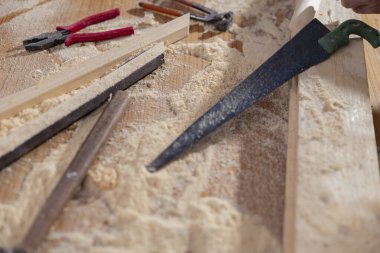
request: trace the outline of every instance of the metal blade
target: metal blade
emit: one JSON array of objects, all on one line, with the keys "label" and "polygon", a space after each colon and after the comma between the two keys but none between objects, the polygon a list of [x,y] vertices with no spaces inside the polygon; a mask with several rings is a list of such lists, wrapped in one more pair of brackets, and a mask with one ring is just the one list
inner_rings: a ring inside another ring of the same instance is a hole
[{"label": "metal blade", "polygon": [[265,96],[269,94],[288,80],[312,66],[317,64],[329,58],[329,54],[318,44],[318,39],[330,32],[325,26],[316,19],[314,19],[306,26],[292,39],[288,42],[255,71],[251,74],[202,116],[181,135],[164,151],[153,161],[147,166],[148,170],[152,172],[156,171],[182,153],[188,149],[195,143],[235,116],[239,114]]}]

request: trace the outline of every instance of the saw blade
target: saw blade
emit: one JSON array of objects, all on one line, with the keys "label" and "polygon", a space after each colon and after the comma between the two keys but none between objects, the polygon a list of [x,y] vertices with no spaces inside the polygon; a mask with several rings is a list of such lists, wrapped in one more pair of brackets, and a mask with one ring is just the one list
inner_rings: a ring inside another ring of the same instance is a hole
[{"label": "saw blade", "polygon": [[146,168],[152,172],[156,171],[188,149],[198,141],[206,136],[223,124],[254,104],[293,77],[301,73],[312,66],[317,64],[329,58],[329,54],[318,44],[318,40],[325,35],[330,32],[323,24],[316,19],[314,19],[307,25],[295,36],[274,54],[263,64],[251,74],[195,122],[171,144],[154,160]]}]

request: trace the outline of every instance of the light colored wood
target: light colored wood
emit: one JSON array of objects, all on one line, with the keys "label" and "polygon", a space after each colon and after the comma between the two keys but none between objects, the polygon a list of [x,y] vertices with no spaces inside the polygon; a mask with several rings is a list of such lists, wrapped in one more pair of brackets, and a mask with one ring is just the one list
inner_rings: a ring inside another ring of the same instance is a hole
[{"label": "light colored wood", "polygon": [[184,38],[189,32],[189,14],[177,18],[167,23],[155,28],[148,29],[143,35],[135,36],[126,44],[119,48],[115,48],[81,63],[79,66],[73,66],[47,78],[38,84],[6,97],[0,100],[0,119],[14,115],[22,109],[32,106],[41,102],[45,99],[65,93],[75,89],[87,82],[99,77],[117,64],[129,57],[134,53],[154,43],[162,41],[170,44]]},{"label": "light colored wood", "polygon": [[298,17],[295,19],[296,18],[291,19],[290,23],[289,24],[289,28],[292,35],[294,35],[308,23],[308,22],[312,19],[310,18],[315,16],[321,2],[321,0],[294,0],[294,4],[295,8],[294,10],[293,17]]},{"label": "light colored wood", "polygon": [[[17,149],[24,145],[23,150],[33,148],[24,146],[28,141],[36,136],[41,132],[46,131],[50,133],[40,137],[37,139],[42,144],[51,133],[55,135],[58,130],[52,126],[64,124],[60,121],[65,118],[69,124],[75,123],[69,118],[74,114],[82,117],[90,111],[94,110],[93,105],[97,106],[104,102],[112,93],[116,88],[117,83],[122,81],[133,73],[138,71],[146,65],[150,63],[163,54],[165,49],[163,42],[160,43],[145,51],[140,55],[120,67],[107,75],[81,90],[62,103],[48,111],[39,115],[35,118],[23,126],[16,129],[0,140],[0,164],[3,165],[2,159],[8,156],[12,153],[17,153]],[[128,83],[124,86],[129,86],[134,83]],[[161,59],[159,64],[163,64],[163,59]],[[153,69],[157,67],[153,65]]]},{"label": "light colored wood", "polygon": [[[21,217],[19,221],[20,223],[15,230],[13,236],[6,238],[6,243],[2,242],[1,247],[12,248],[19,246],[22,241],[25,237],[36,216],[51,192],[54,188],[76,154],[89,133],[96,123],[105,107],[104,105],[83,120],[82,119],[71,135],[66,132],[61,133],[58,138],[53,139],[50,143],[50,148],[54,148],[58,144],[64,139],[69,139],[68,143],[59,157],[59,162],[56,166],[56,173],[49,178],[48,182],[43,182],[43,191],[39,191],[39,194],[34,197],[28,204],[27,213]],[[6,204],[12,203],[18,196],[17,196],[20,192],[24,193],[21,186],[25,186],[26,177],[31,174],[30,173],[24,164],[15,168],[17,172],[15,173],[9,172],[5,174],[3,172],[1,180],[2,185],[6,186],[8,190],[0,189],[0,198],[3,200],[2,203]],[[33,186],[36,188],[39,186]]]},{"label": "light colored wood", "polygon": [[[14,132],[0,140],[0,150],[7,152],[15,148],[29,138],[55,123],[80,107],[93,99],[99,94],[106,91],[118,81],[133,73],[140,68],[144,67],[145,65],[164,53],[165,48],[162,42],[149,49],[111,73],[104,77],[98,82],[91,85],[82,90],[58,106],[41,115],[25,126],[18,129]],[[21,244],[21,247],[29,250],[33,252],[43,238],[46,231],[42,231],[37,235],[35,232],[39,229],[48,229],[47,224],[39,224],[39,222],[47,221],[42,213],[43,217],[39,217],[38,222],[34,225],[33,230]],[[70,142],[70,146],[65,155],[64,160],[71,159],[74,154],[67,154],[72,150],[77,150],[82,146],[83,136],[90,132],[90,130],[96,123],[96,121],[87,120],[79,124],[88,126],[85,128],[81,128],[74,134],[73,138]],[[23,226],[19,230],[12,245],[20,245],[21,235],[25,234],[27,226]],[[127,93],[120,93],[118,101],[120,102],[120,96],[125,97]],[[124,113],[124,108],[126,103],[123,103],[123,108],[117,108]],[[39,209],[40,205],[35,204],[35,212]],[[51,219],[54,220],[57,213],[53,213]],[[104,130],[95,129],[94,132],[103,132]],[[67,164],[62,164],[58,167],[67,167]],[[96,111],[92,117],[96,117],[97,111]],[[58,212],[58,209],[54,209],[53,212]],[[36,214],[34,213],[28,217],[32,217]],[[57,200],[54,197],[51,201]],[[83,154],[78,158],[83,158]],[[93,148],[95,145],[89,145]],[[55,186],[52,183],[50,187]],[[108,117],[110,115],[102,115]],[[67,186],[59,186],[65,188]],[[28,225],[31,223],[28,220]],[[62,205],[65,203],[58,203]]]},{"label": "light colored wood", "polygon": [[[293,85],[291,93],[288,143],[289,147],[287,169],[286,204],[284,228],[284,253],[351,252],[378,252],[380,245],[377,239],[380,235],[380,223],[379,219],[380,193],[378,162],[364,56],[363,41],[359,39],[351,39],[350,45],[340,50],[324,62],[311,68],[298,76],[298,85]],[[339,23],[349,18],[357,18],[348,10],[343,9],[338,0],[322,1],[314,15],[326,25]],[[297,15],[292,21],[297,24]]]},{"label": "light colored wood", "polygon": [[[374,119],[375,132],[377,140],[377,146],[380,147],[380,49],[373,49],[369,43],[365,43],[364,46],[365,50],[366,62],[368,77],[369,87],[372,107]],[[362,15],[363,20],[375,28],[380,30],[380,15],[376,14],[370,15]]]},{"label": "light colored wood", "polygon": [[42,208],[39,212],[33,224],[21,244],[19,248],[26,250],[28,252],[35,252],[41,244],[53,223],[62,211],[64,207],[74,194],[76,189],[80,186],[96,156],[102,146],[106,141],[108,137],[124,113],[127,102],[127,91],[116,91],[116,93],[82,144],[77,153],[64,173]]},{"label": "light colored wood", "polygon": [[[205,173],[212,169],[208,182],[201,191],[202,201],[215,198],[225,199],[235,205],[247,215],[259,218],[260,226],[255,230],[241,229],[232,234],[231,239],[237,236],[242,239],[240,244],[253,246],[251,250],[240,250],[236,248],[230,252],[280,252],[281,244],[284,196],[287,106],[288,88],[283,86],[236,120],[228,127],[213,136],[211,143],[207,141],[195,150],[193,154],[206,154],[205,159],[197,160]],[[125,181],[130,186],[121,192],[118,206],[132,198],[130,191],[139,184],[142,192],[149,191],[152,199],[163,193],[151,184],[152,180],[160,185],[169,181],[173,188],[173,200],[181,205],[182,195],[177,186],[185,187],[189,191],[195,188],[186,179],[207,178],[204,174],[185,176],[190,170],[182,168],[168,170],[156,176],[165,178],[137,177],[129,173],[135,166],[118,170],[118,184],[109,188],[100,188],[90,175],[53,227],[40,252],[51,252],[59,250],[86,251],[75,238],[86,237],[104,227],[105,238],[110,238],[112,230],[123,231],[121,245],[116,242],[107,241],[102,250],[102,237],[93,241],[92,252],[105,252],[116,246],[117,251],[140,252],[132,247],[142,245],[123,233],[139,234],[139,229],[132,226],[140,221],[136,219],[124,230],[120,225],[106,224],[109,218],[119,219],[119,215],[105,198],[122,188],[121,182]],[[52,188],[45,186],[46,182],[53,187],[65,166],[57,165],[59,173],[54,171],[55,163],[47,164],[49,157],[69,141],[67,150],[74,154],[78,145],[70,145],[79,136],[85,136],[88,132],[74,131],[77,127],[81,128],[86,118],[40,146],[0,173],[0,221],[7,220],[0,225],[0,246],[10,246],[18,241],[20,228],[26,223],[30,226],[30,217],[42,205],[41,201],[50,193]],[[199,87],[188,87],[190,80],[196,77],[210,65],[210,58],[204,58],[202,54],[174,53],[170,50],[166,56],[167,60],[163,67],[134,88],[132,94],[141,89],[147,92],[145,96],[131,97],[123,119],[111,140],[101,151],[97,163],[106,163],[113,160],[122,149],[140,153],[144,147],[147,137],[142,136],[138,145],[132,147],[118,140],[120,133],[126,131],[132,133],[148,124],[168,121],[180,114],[175,115],[178,104],[171,104],[169,98],[185,89],[197,91]],[[198,45],[216,40],[223,40],[246,55],[251,51],[259,53],[250,59],[253,69],[268,57],[262,57],[261,52],[266,51],[269,55],[285,42],[289,9],[288,0],[280,1],[245,0],[235,17],[238,33],[215,33],[204,29],[202,25],[192,21],[191,33],[183,42]],[[27,15],[23,14],[0,26],[4,35],[0,48],[2,53],[17,45],[23,38],[45,31],[54,30],[54,25],[72,23],[84,16],[117,7],[121,8],[121,19],[109,25],[128,25],[128,21],[143,17],[144,13],[138,7],[138,1],[98,0],[55,0],[34,8],[27,13],[32,14],[42,9],[40,19],[35,21],[32,26],[24,25],[10,31],[10,25]],[[37,68],[47,75],[52,72],[51,65],[66,66],[60,55],[72,50],[59,47],[49,52],[34,54],[23,54],[13,57],[6,57],[4,68],[0,69],[0,96],[11,94],[34,84],[36,80],[29,76]],[[208,79],[204,84],[208,94],[190,113],[186,112],[184,120],[191,120],[197,111],[205,110],[223,95],[217,90],[233,87],[236,78],[231,83],[229,72],[237,68],[231,62],[231,69],[222,73],[227,83],[220,83],[221,87],[209,87]],[[198,238],[205,242],[201,249],[193,252],[211,252],[215,245],[229,245],[228,241],[220,241],[221,232],[217,227],[212,231],[205,230],[191,236],[191,240],[184,242],[183,247],[194,244]],[[152,226],[146,232],[158,231],[157,235],[149,236],[154,240],[166,241],[166,234]],[[85,43],[80,49],[95,48],[108,50],[103,43]],[[160,214],[170,214],[164,206],[157,214],[147,214],[147,219],[160,220]],[[212,163],[208,162],[209,148],[223,148],[215,153]],[[169,18],[155,14],[155,21],[161,23],[168,22]],[[161,133],[180,131],[176,126],[169,129],[158,127]],[[219,8],[224,9],[234,2],[224,0]],[[231,157],[231,163],[223,163],[220,155]],[[153,24],[140,22],[136,31]],[[120,162],[106,164],[111,168],[119,168]],[[187,217],[180,215],[175,219],[181,222]],[[244,8],[250,1],[255,8]],[[74,51],[69,59],[81,55]],[[184,95],[183,102],[194,98]],[[67,160],[65,152],[58,160]],[[150,151],[152,156],[161,150]],[[53,7],[60,3],[59,11]],[[113,146],[114,142],[121,143],[118,147]],[[152,97],[151,93],[158,94],[157,98]],[[253,40],[245,39],[248,34]],[[52,170],[44,170],[49,165]],[[201,4],[206,1],[195,0]],[[279,26],[273,24],[273,18]],[[137,212],[144,214],[144,209]],[[146,159],[139,155],[138,159]],[[160,252],[168,252],[161,248]]]},{"label": "light colored wood", "polygon": [[[296,206],[297,182],[296,184],[297,174],[297,167],[295,163],[297,156],[297,144],[298,124],[290,124],[288,128],[287,165],[286,163],[287,170],[286,173],[285,212],[284,213],[284,229],[283,238],[284,252],[295,252],[295,244],[296,238],[295,223],[296,215],[295,210]],[[296,122],[298,115],[298,81],[296,77],[289,81],[290,86],[289,107],[289,114],[288,118],[289,122]]]}]

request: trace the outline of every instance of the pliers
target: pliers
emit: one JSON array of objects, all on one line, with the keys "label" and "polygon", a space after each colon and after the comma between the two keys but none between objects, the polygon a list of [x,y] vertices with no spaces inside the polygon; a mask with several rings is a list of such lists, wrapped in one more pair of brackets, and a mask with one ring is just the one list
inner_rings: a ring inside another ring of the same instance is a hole
[{"label": "pliers", "polygon": [[[190,12],[190,18],[194,20],[212,24],[217,30],[222,31],[227,31],[231,26],[233,22],[233,12],[231,11],[220,13],[201,4],[186,0],[172,0],[178,2],[189,7],[196,9],[205,13],[207,15],[200,15],[196,13]],[[155,11],[166,14],[174,16],[181,16],[187,13],[185,12],[174,9],[166,8],[156,5],[143,2],[138,3],[142,8]]]},{"label": "pliers", "polygon": [[118,8],[96,14],[85,18],[71,25],[67,26],[60,26],[56,27],[56,32],[43,33],[23,41],[23,45],[27,51],[35,51],[47,49],[63,43],[67,46],[80,42],[90,42],[101,41],[134,34],[134,30],[131,26],[119,29],[112,30],[104,32],[92,33],[86,33],[76,34],[76,32],[88,26],[107,20],[114,18],[120,15],[120,10]]}]

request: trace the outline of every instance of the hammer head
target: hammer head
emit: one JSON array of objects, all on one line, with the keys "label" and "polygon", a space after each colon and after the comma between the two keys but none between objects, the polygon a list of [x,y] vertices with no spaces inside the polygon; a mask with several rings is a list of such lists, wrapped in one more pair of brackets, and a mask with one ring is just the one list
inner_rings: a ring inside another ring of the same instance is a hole
[{"label": "hammer head", "polygon": [[214,25],[217,30],[225,32],[226,31],[231,27],[233,23],[233,19],[234,13],[231,11],[228,12],[220,13],[214,15],[213,17],[209,22]]}]

